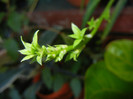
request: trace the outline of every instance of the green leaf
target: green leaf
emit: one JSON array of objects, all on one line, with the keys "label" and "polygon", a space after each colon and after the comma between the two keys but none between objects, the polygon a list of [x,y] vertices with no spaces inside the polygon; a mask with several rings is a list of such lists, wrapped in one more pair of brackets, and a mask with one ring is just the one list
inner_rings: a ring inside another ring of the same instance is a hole
[{"label": "green leaf", "polygon": [[72,38],[77,39],[80,37],[74,34],[70,34],[72,35],[67,35]]},{"label": "green leaf", "polygon": [[18,43],[13,39],[11,38],[4,41],[4,46],[6,49],[8,54],[12,59],[16,61],[18,58],[18,48],[19,50]]},{"label": "green leaf", "polygon": [[105,62],[109,70],[113,72],[115,74],[122,79],[126,80],[127,81],[132,81],[133,83],[133,76],[130,75],[133,75],[133,41],[127,40],[116,40],[118,41],[114,41],[109,44],[106,50],[105,55]]},{"label": "green leaf", "polygon": [[59,54],[59,55],[55,60],[55,62],[61,61],[66,53],[66,50],[62,50]]},{"label": "green leaf", "polygon": [[82,28],[84,28],[87,23],[87,22],[94,11],[101,0],[90,0],[87,6],[87,7],[84,17],[83,16]]},{"label": "green leaf", "polygon": [[70,83],[71,88],[73,93],[75,97],[78,97],[80,94],[82,87],[81,89],[81,84],[79,80],[75,78],[76,79],[72,79],[72,81]]},{"label": "green leaf", "polygon": [[[0,73],[0,94],[2,92],[12,84],[20,75],[24,70],[26,68],[19,68],[15,69],[11,69],[3,73]],[[21,65],[21,67],[22,67],[22,66]]]},{"label": "green leaf", "polygon": [[10,28],[14,31],[16,32],[20,32],[21,30],[22,25],[22,21],[23,15],[19,13],[15,12],[11,12],[8,17],[7,23]]},{"label": "green leaf", "polygon": [[56,56],[56,54],[51,54],[47,55],[47,56],[45,61],[49,61],[55,58]]},{"label": "green leaf", "polygon": [[[121,12],[125,6],[127,4],[128,0],[119,0],[116,5],[111,15],[111,17],[108,23],[107,25],[106,23],[106,26],[101,37],[102,40],[105,40],[106,36],[110,33],[110,31],[114,25],[114,24],[119,16]],[[108,13],[108,12],[107,11],[107,13]]]},{"label": "green leaf", "polygon": [[67,61],[73,59],[75,61],[77,61],[77,57],[78,57],[81,51],[78,49],[75,50],[69,53],[68,54],[65,61]]},{"label": "green leaf", "polygon": [[83,38],[85,33],[87,29],[88,28],[85,28],[81,30],[81,37]]},{"label": "green leaf", "polygon": [[93,17],[92,17],[90,21],[88,23],[90,31],[91,30],[96,27],[95,21]]},{"label": "green leaf", "polygon": [[71,45],[72,45],[73,41],[73,39],[69,37],[64,33],[61,33],[61,36],[66,44]]},{"label": "green leaf", "polygon": [[[39,56],[37,56],[37,61],[41,66],[42,64],[42,60],[44,52],[44,49],[42,49],[42,53],[41,51]],[[43,47],[44,47],[44,46],[43,45]]]},{"label": "green leaf", "polygon": [[79,35],[81,31],[80,30],[76,25],[72,23],[72,30],[74,34],[78,36]]},{"label": "green leaf", "polygon": [[130,83],[123,80],[117,76],[112,72],[106,68],[105,64],[102,60],[102,62],[99,62],[90,66],[87,71],[85,77],[85,99],[129,99],[133,98],[133,94],[132,96],[133,90],[133,83]]},{"label": "green leaf", "polygon": [[[14,60],[13,61],[11,57],[10,57],[5,49],[4,49],[0,51],[1,55],[0,56],[0,67],[4,68],[2,67],[4,64],[12,63]],[[8,67],[9,66],[4,66],[4,67]]]},{"label": "green leaf", "polygon": [[68,55],[66,57],[65,61],[71,60],[73,57],[72,52],[68,53]]},{"label": "green leaf", "polygon": [[59,34],[51,31],[46,31],[44,32],[40,35],[39,42],[40,45],[45,45],[52,44],[55,39],[58,35]]},{"label": "green leaf", "polygon": [[41,85],[41,83],[39,82],[31,85],[25,90],[23,96],[24,94],[24,99],[36,99],[36,94],[39,89]]},{"label": "green leaf", "polygon": [[73,45],[74,49],[78,44],[79,46],[79,43],[83,40],[81,39],[77,39],[78,40],[75,40]]},{"label": "green leaf", "polygon": [[42,64],[42,57],[41,56],[37,56],[37,61],[41,66]]},{"label": "green leaf", "polygon": [[80,69],[81,65],[82,65],[80,60],[76,62],[73,63],[75,64],[72,64],[71,71],[76,74]]},{"label": "green leaf", "polygon": [[32,44],[35,46],[33,47],[38,47],[38,34],[39,30],[37,30],[34,35],[33,37]]},{"label": "green leaf", "polygon": [[31,53],[29,50],[25,49],[21,50],[19,50],[20,53],[24,55],[30,55]]},{"label": "green leaf", "polygon": [[29,56],[25,56],[21,61],[22,62],[26,60],[30,59],[34,57],[34,55],[27,55]]},{"label": "green leaf", "polygon": [[16,89],[17,88],[10,88],[10,90],[9,95],[11,99],[22,99],[19,93]]},{"label": "green leaf", "polygon": [[59,74],[58,74],[54,76],[54,82],[53,80],[54,86],[54,90],[55,92],[59,90],[62,86],[64,83],[64,81],[63,76],[62,76]]},{"label": "green leaf", "polygon": [[107,9],[104,14],[104,19],[108,21],[109,21],[110,15],[110,9]]},{"label": "green leaf", "polygon": [[42,76],[43,82],[47,87],[48,89],[52,89],[53,80],[51,72],[49,68],[45,68],[42,72]]},{"label": "green leaf", "polygon": [[21,40],[23,44],[26,49],[30,49],[31,48],[31,44],[23,41],[23,39],[21,35]]},{"label": "green leaf", "polygon": [[0,0],[4,3],[9,3],[9,0]]},{"label": "green leaf", "polygon": [[1,23],[5,15],[5,12],[0,12],[0,23]]}]

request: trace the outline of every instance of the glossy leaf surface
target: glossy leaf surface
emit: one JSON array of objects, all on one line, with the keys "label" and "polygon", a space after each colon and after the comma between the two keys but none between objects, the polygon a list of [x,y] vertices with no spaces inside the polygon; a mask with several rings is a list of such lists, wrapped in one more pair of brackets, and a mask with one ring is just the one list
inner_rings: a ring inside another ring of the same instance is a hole
[{"label": "glossy leaf surface", "polygon": [[133,98],[132,91],[133,93],[133,84],[125,81],[121,79],[112,72],[109,71],[107,67],[106,67],[104,62],[100,62],[92,65],[91,66],[87,71],[85,77],[85,99],[129,99]]},{"label": "glossy leaf surface", "polygon": [[127,81],[132,81],[133,83],[133,76],[130,75],[133,75],[133,41],[129,40],[116,40],[118,41],[114,41],[110,43],[107,47],[107,49],[105,53],[105,61],[106,65],[110,71],[111,71],[122,79],[126,80]]}]

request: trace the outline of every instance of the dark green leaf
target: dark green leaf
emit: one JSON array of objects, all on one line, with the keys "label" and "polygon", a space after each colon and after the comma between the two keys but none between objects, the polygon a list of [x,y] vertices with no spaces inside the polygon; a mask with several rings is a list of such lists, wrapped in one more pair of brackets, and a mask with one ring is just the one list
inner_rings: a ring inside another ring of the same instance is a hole
[{"label": "dark green leaf", "polygon": [[41,83],[39,82],[34,84],[33,84],[28,88],[25,90],[24,95],[24,99],[36,99],[36,94],[40,87]]},{"label": "dark green leaf", "polygon": [[85,14],[83,18],[82,27],[83,29],[87,23],[87,22],[94,11],[98,4],[99,4],[100,0],[90,0],[87,6],[87,9]]},{"label": "dark green leaf", "polygon": [[58,34],[59,33],[57,33],[50,31],[46,31],[40,36],[39,40],[39,44],[42,45],[46,45],[50,44],[54,41]]},{"label": "dark green leaf", "polygon": [[[8,55],[6,50],[4,49],[5,50],[0,50],[1,53],[0,58],[0,67],[5,64],[10,63],[8,62],[13,62],[13,61],[9,55]],[[6,65],[6,67],[7,67],[7,66]]]},{"label": "dark green leaf", "polygon": [[71,45],[73,43],[73,39],[67,36],[66,34],[62,33],[61,32],[61,37],[62,37],[66,44]]},{"label": "dark green leaf", "polygon": [[125,81],[121,79],[117,76],[112,73],[114,72],[110,72],[106,67],[104,63],[105,62],[100,62],[95,64],[94,64],[89,68],[88,69],[85,76],[85,99],[132,99],[133,97],[132,92],[133,94],[133,83],[130,83]]},{"label": "dark green leaf", "polygon": [[0,12],[0,23],[1,23],[5,15],[5,13],[4,12]]},{"label": "dark green leaf", "polygon": [[118,41],[114,41],[109,44],[105,53],[105,62],[109,70],[111,71],[122,79],[126,80],[127,81],[132,81],[133,83],[133,76],[130,75],[133,75],[133,41],[127,40],[116,40]]},{"label": "dark green leaf", "polygon": [[8,3],[10,1],[8,0],[0,0],[4,3]]},{"label": "dark green leaf", "polygon": [[45,68],[42,72],[42,76],[43,82],[50,90],[52,88],[53,80],[51,72],[49,68]]},{"label": "dark green leaf", "polygon": [[81,63],[82,62],[78,61],[74,63],[71,68],[71,71],[76,74],[80,68],[81,67]]},{"label": "dark green leaf", "polygon": [[22,99],[18,91],[14,88],[10,88],[10,90],[9,95],[11,99]]},{"label": "dark green leaf", "polygon": [[79,80],[75,78],[76,79],[72,79],[72,81],[70,83],[71,88],[75,97],[78,97],[80,94],[82,87],[81,89],[81,84]]},{"label": "dark green leaf", "polygon": [[22,23],[23,15],[19,13],[15,12],[11,12],[8,17],[7,23],[10,28],[14,31],[16,32],[20,32],[21,31]]},{"label": "dark green leaf", "polygon": [[24,69],[25,68],[21,69],[23,68],[17,68],[19,69],[14,69],[4,72],[5,73],[0,73],[0,92],[4,91],[4,90],[10,86],[20,75]]},{"label": "dark green leaf", "polygon": [[4,47],[6,48],[7,52],[11,57],[13,60],[17,60],[18,56],[18,51],[19,47],[18,49],[18,43],[13,39],[11,38],[4,41]]},{"label": "dark green leaf", "polygon": [[64,83],[64,81],[63,76],[62,76],[58,74],[54,76],[54,90],[55,92],[59,90],[62,86]]}]

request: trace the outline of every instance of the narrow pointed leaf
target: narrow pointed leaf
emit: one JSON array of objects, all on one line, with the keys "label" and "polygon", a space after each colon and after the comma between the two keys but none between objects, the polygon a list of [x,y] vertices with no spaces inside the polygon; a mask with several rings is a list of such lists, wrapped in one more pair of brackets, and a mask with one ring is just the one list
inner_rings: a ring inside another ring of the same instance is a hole
[{"label": "narrow pointed leaf", "polygon": [[42,79],[43,83],[47,86],[48,89],[52,89],[53,81],[53,77],[51,72],[49,68],[44,68],[46,69],[42,70]]},{"label": "narrow pointed leaf", "polygon": [[80,34],[81,31],[80,30],[76,25],[72,23],[72,30],[74,33],[75,34]]},{"label": "narrow pointed leaf", "polygon": [[68,36],[75,39],[78,39],[78,36],[73,34]]},{"label": "narrow pointed leaf", "polygon": [[110,13],[110,9],[107,9],[104,15],[105,20],[109,21]]},{"label": "narrow pointed leaf", "polygon": [[37,56],[37,61],[41,66],[42,64],[43,52],[42,52],[40,56]]},{"label": "narrow pointed leaf", "polygon": [[23,41],[23,39],[21,35],[21,40],[25,48],[27,49],[31,48],[31,44]]},{"label": "narrow pointed leaf", "polygon": [[18,59],[19,55],[18,56],[18,51],[19,47],[17,41],[11,38],[7,39],[6,39],[3,44],[5,49],[6,49],[8,54],[11,58],[12,59],[15,61]]},{"label": "narrow pointed leaf", "polygon": [[80,94],[82,88],[81,85],[80,81],[76,78],[74,79],[70,82],[70,86],[75,97],[78,97]]},{"label": "narrow pointed leaf", "polygon": [[38,34],[39,30],[37,30],[34,35],[33,38],[32,44],[36,47],[37,45],[38,47]]},{"label": "narrow pointed leaf", "polygon": [[84,28],[83,30],[82,28],[81,35],[83,37],[87,29],[88,28]]},{"label": "narrow pointed leaf", "polygon": [[29,55],[31,53],[26,49],[22,49],[24,50],[19,50],[20,53],[24,55]]},{"label": "narrow pointed leaf", "polygon": [[37,61],[41,66],[42,64],[42,60],[41,56],[37,56]]},{"label": "narrow pointed leaf", "polygon": [[82,40],[83,39],[79,39],[74,41],[73,47],[76,47]]},{"label": "narrow pointed leaf", "polygon": [[26,60],[30,59],[34,57],[34,55],[27,55],[29,56],[25,56],[21,61],[22,62]]}]

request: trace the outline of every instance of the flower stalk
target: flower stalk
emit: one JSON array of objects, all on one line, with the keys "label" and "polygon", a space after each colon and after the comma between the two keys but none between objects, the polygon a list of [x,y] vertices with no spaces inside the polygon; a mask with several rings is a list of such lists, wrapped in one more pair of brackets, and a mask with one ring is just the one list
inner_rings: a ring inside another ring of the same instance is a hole
[{"label": "flower stalk", "polygon": [[[26,55],[22,60],[21,62],[27,60],[32,59],[32,62],[37,61],[41,66],[43,61],[45,61],[43,62],[54,60],[56,62],[58,62],[62,60],[64,56],[66,56],[65,60],[67,61],[73,59],[75,61],[77,61],[77,58],[85,47],[88,42],[92,39],[97,32],[103,20],[107,20],[109,23],[110,15],[110,8],[114,1],[115,0],[110,0],[110,1],[101,15],[98,19],[94,20],[94,18],[91,19],[88,23],[88,27],[84,28],[81,30],[74,24],[72,22],[72,28],[73,34],[72,34],[68,36],[74,39],[74,41],[72,45],[66,45],[66,44],[50,46],[51,45],[45,46],[40,46],[38,43],[38,34],[39,30],[36,31],[33,37],[32,43],[31,44],[23,41],[22,37],[21,36],[21,40],[25,48],[26,49],[19,50],[20,53],[24,55]],[[85,34],[87,30],[88,30],[92,31],[88,34]]]}]

